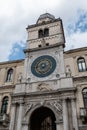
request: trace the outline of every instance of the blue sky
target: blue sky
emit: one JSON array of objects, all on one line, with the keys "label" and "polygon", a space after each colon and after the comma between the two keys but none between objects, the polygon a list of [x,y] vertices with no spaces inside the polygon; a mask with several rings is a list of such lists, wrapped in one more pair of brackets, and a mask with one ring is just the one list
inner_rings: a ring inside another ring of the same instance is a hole
[{"label": "blue sky", "polygon": [[26,28],[28,25],[35,24],[37,20],[40,15],[47,12],[53,14],[57,19],[58,17],[62,18],[64,27],[65,36],[66,42],[66,46],[65,50],[67,50],[82,47],[86,47],[87,45],[87,1],[85,0],[84,1],[83,3],[83,0],[49,0],[51,1],[43,0],[45,1],[37,0],[1,0],[0,3],[0,45],[0,62],[5,61],[12,60],[23,59],[24,57],[23,49],[26,48],[26,44],[27,36]]},{"label": "blue sky", "polygon": [[[10,59],[8,60],[13,60],[24,59],[25,57],[24,53],[23,52],[24,48],[25,50],[25,46],[23,46],[19,45],[21,44],[15,43],[12,48],[11,53],[10,53],[8,58]],[[25,43],[23,44],[25,45]]]},{"label": "blue sky", "polygon": [[79,10],[78,13],[78,18],[75,23],[71,24],[73,23],[70,24],[69,22],[67,29],[68,33],[73,34],[71,33],[75,33],[79,31],[80,32],[87,32],[87,11]]},{"label": "blue sky", "polygon": [[79,30],[81,32],[87,32],[87,12],[85,12],[83,11],[80,15],[78,21],[76,23],[75,27],[74,32]]}]

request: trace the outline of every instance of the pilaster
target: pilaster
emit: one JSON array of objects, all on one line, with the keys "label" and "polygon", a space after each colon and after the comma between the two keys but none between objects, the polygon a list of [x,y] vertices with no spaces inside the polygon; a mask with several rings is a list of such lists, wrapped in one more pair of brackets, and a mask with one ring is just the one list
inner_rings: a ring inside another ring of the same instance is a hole
[{"label": "pilaster", "polygon": [[76,112],[76,108],[75,99],[71,99],[72,112],[72,116],[73,124],[73,129],[78,130],[78,125]]},{"label": "pilaster", "polygon": [[61,77],[65,77],[65,72],[64,63],[63,50],[62,46],[60,46],[60,65],[61,73]]},{"label": "pilaster", "polygon": [[16,104],[12,104],[11,111],[11,116],[10,123],[9,130],[14,130],[15,124],[15,114],[16,108]]},{"label": "pilaster", "polygon": [[17,130],[21,130],[22,124],[22,118],[23,108],[23,104],[24,106],[23,102],[19,104],[19,110],[18,117],[17,126]]},{"label": "pilaster", "polygon": [[64,130],[69,130],[69,125],[68,122],[69,124],[68,117],[68,112],[67,107],[67,103],[65,99],[63,99],[63,122]]},{"label": "pilaster", "polygon": [[28,67],[27,69],[28,65],[28,59],[29,61],[28,51],[26,54],[24,65],[24,75],[23,79],[25,83],[27,76],[27,71]]}]

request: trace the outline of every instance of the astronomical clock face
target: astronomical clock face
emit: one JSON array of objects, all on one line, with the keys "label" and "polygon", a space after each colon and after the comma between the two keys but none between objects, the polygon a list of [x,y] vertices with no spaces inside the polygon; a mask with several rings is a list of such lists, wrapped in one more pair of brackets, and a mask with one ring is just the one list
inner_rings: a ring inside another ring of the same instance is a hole
[{"label": "astronomical clock face", "polygon": [[34,61],[31,66],[31,71],[35,76],[40,77],[40,78],[45,77],[49,75],[55,70],[56,66],[56,62],[54,58],[48,55],[43,55],[45,56],[41,56],[34,60]]}]

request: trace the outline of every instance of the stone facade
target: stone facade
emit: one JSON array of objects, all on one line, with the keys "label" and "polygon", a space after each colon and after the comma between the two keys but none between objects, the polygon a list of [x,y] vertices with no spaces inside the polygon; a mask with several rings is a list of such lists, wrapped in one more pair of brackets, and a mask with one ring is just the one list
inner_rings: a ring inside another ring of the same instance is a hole
[{"label": "stone facade", "polygon": [[[25,55],[25,60],[12,61],[0,63],[0,112],[1,110],[0,117],[0,130],[32,130],[37,129],[42,130],[46,129],[47,130],[87,130],[87,90],[86,92],[87,85],[87,49],[86,47],[78,49],[71,50],[64,52],[65,40],[62,22],[61,18],[56,19],[53,15],[47,13],[40,16],[37,21],[35,25],[32,25],[27,27],[28,36],[27,41],[27,46],[24,51]],[[86,97],[84,100],[84,90]],[[55,67],[53,62],[53,61],[55,61]],[[32,69],[33,64],[33,71]]]}]

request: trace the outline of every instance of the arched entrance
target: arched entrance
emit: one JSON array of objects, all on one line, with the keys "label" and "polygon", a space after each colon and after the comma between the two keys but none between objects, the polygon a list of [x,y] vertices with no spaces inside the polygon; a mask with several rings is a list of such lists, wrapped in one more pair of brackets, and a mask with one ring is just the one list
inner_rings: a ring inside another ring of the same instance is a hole
[{"label": "arched entrance", "polygon": [[54,114],[51,109],[50,109],[46,107],[41,107],[37,109],[32,113],[30,120],[30,130],[56,130],[56,126],[55,121],[56,119]]}]

